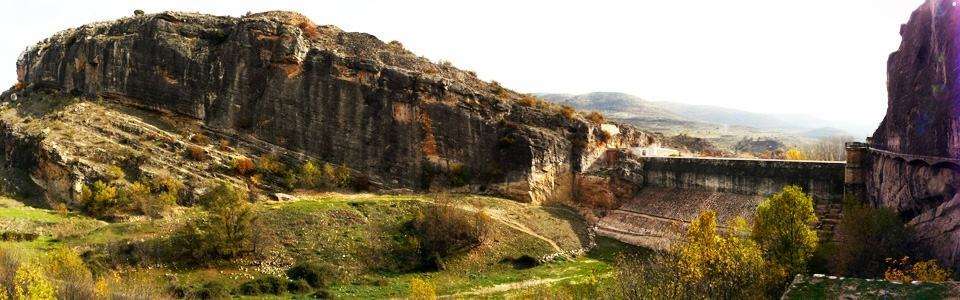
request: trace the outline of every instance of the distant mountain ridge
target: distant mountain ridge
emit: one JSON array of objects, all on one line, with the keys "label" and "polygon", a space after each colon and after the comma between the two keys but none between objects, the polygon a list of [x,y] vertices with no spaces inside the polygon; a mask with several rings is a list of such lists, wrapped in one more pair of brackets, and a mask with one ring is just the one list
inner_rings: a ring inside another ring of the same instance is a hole
[{"label": "distant mountain ridge", "polygon": [[765,114],[709,105],[698,105],[661,101],[650,101],[630,94],[615,92],[593,92],[579,95],[542,93],[534,94],[550,102],[569,105],[578,109],[600,111],[612,118],[624,119],[663,120],[678,122],[698,122],[722,125],[751,127],[762,130],[774,130],[795,133],[811,137],[823,137],[829,135],[846,135],[860,137],[868,136],[872,129],[868,127],[829,121],[813,116],[797,114]]}]

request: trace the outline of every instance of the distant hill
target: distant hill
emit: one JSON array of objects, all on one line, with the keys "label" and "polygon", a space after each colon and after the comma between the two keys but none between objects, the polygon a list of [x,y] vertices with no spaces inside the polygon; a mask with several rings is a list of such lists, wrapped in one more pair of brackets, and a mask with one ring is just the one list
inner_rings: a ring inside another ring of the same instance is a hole
[{"label": "distant hill", "polygon": [[824,120],[811,115],[789,114],[766,114],[708,105],[695,105],[673,102],[651,101],[629,94],[613,92],[594,92],[581,95],[540,93],[535,95],[551,102],[569,105],[578,109],[600,111],[612,118],[629,119],[639,122],[654,120],[678,124],[703,123],[726,126],[750,127],[763,131],[777,131],[816,138],[831,136],[851,136],[860,137],[869,135],[872,129],[867,126],[860,126]]}]

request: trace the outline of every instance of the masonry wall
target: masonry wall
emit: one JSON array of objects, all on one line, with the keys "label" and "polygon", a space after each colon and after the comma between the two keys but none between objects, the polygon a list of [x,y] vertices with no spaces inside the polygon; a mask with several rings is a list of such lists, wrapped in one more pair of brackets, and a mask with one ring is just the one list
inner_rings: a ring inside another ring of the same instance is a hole
[{"label": "masonry wall", "polygon": [[739,194],[768,196],[777,192],[787,185],[797,185],[819,202],[826,201],[839,203],[843,196],[845,162],[797,161],[713,158],[646,157],[642,157],[638,159],[643,164],[644,186],[691,188],[699,188]]},{"label": "masonry wall", "polygon": [[[610,152],[607,158],[607,167],[613,170],[633,170],[629,172],[606,172],[607,176],[618,177],[618,173],[637,174],[641,175],[620,179],[621,184],[630,184],[639,189],[651,187],[679,188],[693,190],[715,191],[721,193],[713,197],[735,198],[739,195],[754,195],[760,197],[768,196],[780,191],[785,185],[798,185],[814,199],[816,212],[821,222],[819,229],[826,237],[831,235],[842,214],[842,201],[845,190],[845,171],[848,165],[844,162],[800,161],[713,158],[657,157],[638,157],[625,152]],[[645,205],[641,198],[635,205]],[[708,198],[702,201],[713,201]]]}]

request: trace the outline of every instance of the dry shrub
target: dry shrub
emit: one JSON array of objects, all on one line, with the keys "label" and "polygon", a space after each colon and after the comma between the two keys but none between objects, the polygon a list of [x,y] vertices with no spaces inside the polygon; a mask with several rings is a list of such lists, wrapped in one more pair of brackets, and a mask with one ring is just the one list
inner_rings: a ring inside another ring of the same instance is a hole
[{"label": "dry shrub", "polygon": [[435,198],[435,202],[420,211],[417,216],[412,222],[412,228],[417,240],[418,249],[421,266],[430,269],[444,269],[444,259],[452,255],[468,251],[480,245],[486,238],[491,221],[489,215],[482,209],[472,212],[457,208],[447,196],[442,195]]},{"label": "dry shrub", "polygon": [[889,281],[906,282],[916,281],[931,282],[942,282],[950,280],[952,275],[950,270],[940,266],[936,260],[920,261],[912,264],[909,257],[904,257],[898,260],[894,259],[886,259],[890,267],[884,272],[884,278]]},{"label": "dry shrub", "polygon": [[518,104],[528,107],[532,107],[537,105],[539,101],[540,100],[531,95],[524,95],[518,100]]},{"label": "dry shrub", "polygon": [[187,148],[187,153],[190,158],[196,161],[204,161],[208,159],[208,155],[206,150],[203,148],[199,146],[195,145],[189,145]]},{"label": "dry shrub", "polygon": [[300,28],[303,33],[303,35],[312,40],[318,38],[320,34],[316,24],[309,20],[305,19],[298,23],[296,27]]},{"label": "dry shrub", "polygon": [[597,112],[590,112],[590,113],[586,115],[586,119],[592,123],[597,124],[597,125],[605,123],[605,118],[601,113]]},{"label": "dry shrub", "polygon": [[604,130],[599,130],[599,142],[604,143],[604,144],[609,142],[612,138],[612,135],[608,132]]},{"label": "dry shrub", "polygon": [[258,157],[255,163],[257,172],[264,174],[269,174],[276,175],[281,174],[286,171],[286,167],[283,163],[279,161],[276,154],[272,153]]},{"label": "dry shrub", "polygon": [[244,176],[248,175],[253,172],[256,167],[254,162],[250,158],[244,157],[236,157],[232,162],[232,168],[236,171],[238,175]]},{"label": "dry shrub", "polygon": [[229,141],[225,139],[221,139],[219,142],[219,147],[218,145],[219,150],[224,151],[231,151],[230,143]]},{"label": "dry shrub", "polygon": [[201,133],[197,133],[192,135],[189,139],[192,142],[199,145],[204,146],[209,144],[210,143],[210,139],[206,136]]},{"label": "dry shrub", "polygon": [[573,117],[576,113],[575,109],[571,107],[566,105],[562,105],[559,109],[559,113],[565,118],[569,119]]}]

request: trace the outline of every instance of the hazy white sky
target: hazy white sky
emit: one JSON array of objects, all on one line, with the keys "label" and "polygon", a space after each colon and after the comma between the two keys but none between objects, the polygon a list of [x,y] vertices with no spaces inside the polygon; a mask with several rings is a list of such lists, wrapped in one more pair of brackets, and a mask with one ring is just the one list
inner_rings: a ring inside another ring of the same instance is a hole
[{"label": "hazy white sky", "polygon": [[194,11],[232,16],[267,10],[298,10],[318,24],[334,24],[346,30],[371,33],[385,41],[398,40],[412,51],[433,60],[448,59],[459,67],[476,71],[485,80],[496,80],[517,91],[579,93],[595,91],[620,91],[650,99],[714,105],[768,113],[809,113],[831,120],[848,119],[874,127],[884,115],[886,104],[886,58],[900,44],[899,27],[923,0],[847,0],[609,1],[322,1],[4,1],[0,6],[0,23],[5,41],[0,45],[0,85],[14,84],[16,59],[22,50],[61,29],[129,15],[137,8],[149,13],[170,10]]}]

